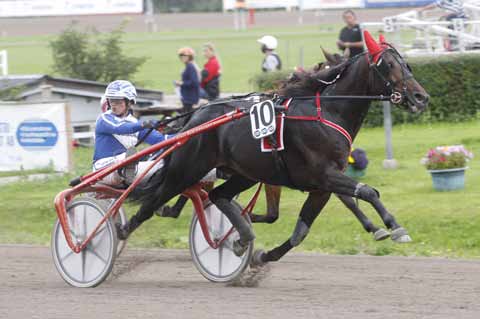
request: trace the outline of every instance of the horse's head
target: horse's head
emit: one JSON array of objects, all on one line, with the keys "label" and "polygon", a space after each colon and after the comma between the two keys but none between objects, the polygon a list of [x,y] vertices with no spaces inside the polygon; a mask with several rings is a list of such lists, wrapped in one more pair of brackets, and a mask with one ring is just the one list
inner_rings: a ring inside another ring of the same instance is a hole
[{"label": "horse's head", "polygon": [[379,44],[374,40],[368,31],[364,31],[364,38],[368,50],[370,62],[370,66],[374,71],[374,77],[379,78],[382,86],[379,90],[384,94],[391,94],[391,102],[394,104],[402,105],[408,108],[408,110],[414,113],[423,111],[428,106],[429,96],[422,86],[416,81],[409,66],[400,54],[390,45],[386,43],[384,37],[380,35]]}]

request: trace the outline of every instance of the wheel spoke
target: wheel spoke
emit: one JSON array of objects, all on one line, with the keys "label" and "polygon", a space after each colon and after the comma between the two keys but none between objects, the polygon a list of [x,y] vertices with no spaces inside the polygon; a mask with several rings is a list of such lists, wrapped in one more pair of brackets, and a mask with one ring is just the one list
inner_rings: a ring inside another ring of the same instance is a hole
[{"label": "wheel spoke", "polygon": [[84,210],[83,221],[83,225],[84,237],[86,237],[88,233],[87,226],[87,205],[84,205]]},{"label": "wheel spoke", "polygon": [[82,277],[82,281],[85,281],[85,276],[86,260],[86,256],[85,249],[84,249],[80,252],[81,256],[81,261],[82,259],[81,267]]},{"label": "wheel spoke", "polygon": [[86,249],[94,255],[99,259],[106,265],[109,262],[106,260],[102,257],[93,249],[87,246]]},{"label": "wheel spoke", "polygon": [[206,248],[205,248],[201,251],[197,253],[198,258],[199,257],[209,250],[210,249],[211,249],[210,245],[207,245]]},{"label": "wheel spoke", "polygon": [[75,251],[71,250],[61,258],[60,257],[60,261],[62,261],[62,262],[66,260],[64,259],[66,259],[74,254],[74,252]]},{"label": "wheel spoke", "polygon": [[219,276],[223,275],[222,274],[223,257],[223,245],[219,247],[218,248],[219,252],[218,257],[219,255]]}]

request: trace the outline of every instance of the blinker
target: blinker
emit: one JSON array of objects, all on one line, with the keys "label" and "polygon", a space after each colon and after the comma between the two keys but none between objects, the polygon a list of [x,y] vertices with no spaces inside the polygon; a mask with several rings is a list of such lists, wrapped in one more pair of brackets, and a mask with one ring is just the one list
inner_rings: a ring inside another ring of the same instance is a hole
[{"label": "blinker", "polygon": [[376,67],[378,71],[379,71],[382,76],[387,76],[390,72],[391,69],[387,62],[384,59],[380,58],[376,64]]}]

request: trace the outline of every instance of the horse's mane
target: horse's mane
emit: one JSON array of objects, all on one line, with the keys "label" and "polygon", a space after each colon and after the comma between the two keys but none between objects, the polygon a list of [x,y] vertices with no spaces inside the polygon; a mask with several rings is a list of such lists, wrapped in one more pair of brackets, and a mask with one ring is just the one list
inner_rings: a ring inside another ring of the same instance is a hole
[{"label": "horse's mane", "polygon": [[275,93],[281,96],[286,96],[293,97],[314,95],[318,92],[320,93],[328,86],[328,82],[334,81],[336,77],[341,75],[345,70],[357,60],[360,55],[347,60],[341,59],[336,59],[336,62],[319,63],[311,69],[294,72],[288,79],[280,82],[279,88]]}]

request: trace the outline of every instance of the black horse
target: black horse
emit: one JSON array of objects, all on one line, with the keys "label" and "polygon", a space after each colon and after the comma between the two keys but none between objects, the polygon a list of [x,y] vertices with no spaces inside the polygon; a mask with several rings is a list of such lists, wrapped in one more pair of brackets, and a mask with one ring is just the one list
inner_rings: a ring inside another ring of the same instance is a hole
[{"label": "black horse", "polygon": [[[254,213],[250,216],[252,223],[274,223],[278,220],[280,211],[281,186],[271,185],[265,184],[266,214],[256,214]],[[391,234],[386,230],[376,225],[366,216],[352,197],[336,194],[340,201],[351,211],[361,224],[366,232],[371,233],[376,241],[386,240]],[[279,84],[283,87],[291,85],[291,83],[298,82],[301,78],[305,78],[307,73],[309,78],[318,78],[316,74],[346,61],[347,59],[338,54],[331,54],[322,48],[322,51],[326,61],[317,64],[309,70],[298,70],[290,75],[288,79]],[[157,216],[165,217],[178,218],[188,200],[189,199],[181,194],[173,206],[166,205],[156,211]],[[213,183],[208,183],[204,189],[210,191],[213,187]]]},{"label": "black horse", "polygon": [[[294,98],[285,112],[288,117],[284,128],[285,150],[279,152],[283,165],[276,165],[275,160],[269,153],[261,153],[259,143],[251,136],[249,117],[228,123],[212,131],[193,137],[184,146],[173,152],[167,160],[166,168],[156,173],[149,182],[142,195],[140,209],[130,220],[126,227],[120,229],[121,236],[126,236],[153,215],[154,211],[187,188],[195,184],[215,166],[229,171],[232,175],[226,182],[212,190],[209,195],[211,201],[227,216],[239,233],[240,238],[235,244],[235,253],[242,254],[247,245],[255,237],[251,228],[230,202],[235,195],[249,188],[258,182],[284,186],[310,192],[301,210],[297,224],[291,237],[278,247],[268,252],[255,255],[257,262],[276,261],[304,239],[314,221],[333,193],[354,197],[367,201],[377,210],[385,225],[401,243],[409,235],[380,202],[378,192],[369,186],[355,181],[343,174],[351,146],[346,137],[320,119],[328,120],[354,139],[360,128],[370,105],[369,100],[323,100],[321,113],[317,117],[318,92],[321,96],[344,95],[393,95],[395,103],[403,105],[413,112],[419,112],[426,108],[429,96],[413,77],[408,66],[396,50],[384,44],[378,44],[365,32],[369,52],[318,74],[314,77],[304,77],[282,89],[281,93],[285,98]],[[183,130],[187,130],[228,112],[236,108],[249,106],[252,102],[241,100],[212,104],[195,112]],[[312,120],[298,120],[306,115]]]}]

